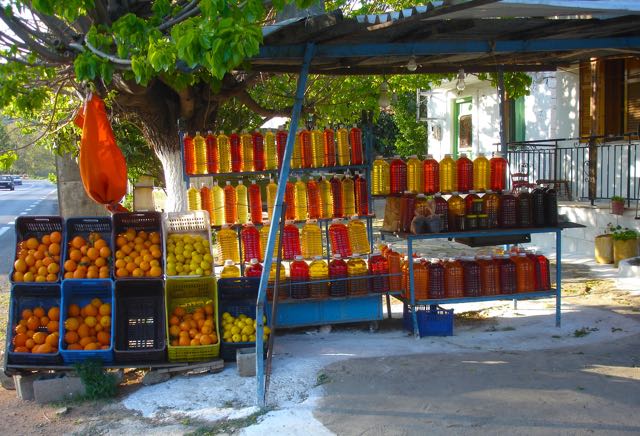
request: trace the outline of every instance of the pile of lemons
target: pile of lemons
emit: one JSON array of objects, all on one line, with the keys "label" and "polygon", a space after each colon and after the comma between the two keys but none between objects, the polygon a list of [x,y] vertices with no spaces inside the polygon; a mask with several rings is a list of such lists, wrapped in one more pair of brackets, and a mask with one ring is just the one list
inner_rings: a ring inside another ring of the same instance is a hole
[{"label": "pile of lemons", "polygon": [[167,256],[166,260],[167,274],[173,276],[177,275],[184,276],[209,276],[212,272],[213,259],[208,239],[200,235],[182,234],[169,234],[167,241]]},{"label": "pile of lemons", "polygon": [[[247,315],[241,314],[237,317],[233,317],[230,313],[224,312],[222,315],[222,324],[223,340],[226,342],[231,342],[235,343],[240,342],[255,342],[256,338],[256,321]],[[266,341],[268,339],[270,332],[270,327],[264,326],[263,340]],[[263,315],[263,323],[266,323],[266,317]]]}]

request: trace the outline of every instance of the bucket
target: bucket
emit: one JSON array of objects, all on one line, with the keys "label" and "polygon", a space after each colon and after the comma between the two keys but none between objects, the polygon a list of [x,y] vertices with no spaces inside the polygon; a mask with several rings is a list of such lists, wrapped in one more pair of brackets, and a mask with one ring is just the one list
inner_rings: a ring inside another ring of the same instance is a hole
[{"label": "bucket", "polygon": [[602,264],[609,264],[613,263],[613,242],[612,235],[608,234],[596,236],[595,241],[595,259],[597,263]]},{"label": "bucket", "polygon": [[618,266],[619,261],[629,258],[637,256],[638,250],[638,240],[634,238],[635,239],[621,240],[613,240],[613,250],[614,266]]},{"label": "bucket", "polygon": [[612,200],[611,203],[611,214],[620,215],[621,217],[624,213],[624,201],[622,200]]}]

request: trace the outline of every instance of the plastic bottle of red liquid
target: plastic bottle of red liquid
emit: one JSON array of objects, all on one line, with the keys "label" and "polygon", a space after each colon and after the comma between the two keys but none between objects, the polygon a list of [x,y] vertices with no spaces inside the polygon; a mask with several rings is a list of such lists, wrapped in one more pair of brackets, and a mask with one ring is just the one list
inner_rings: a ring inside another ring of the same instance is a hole
[{"label": "plastic bottle of red liquid", "polygon": [[399,156],[395,156],[391,162],[390,167],[390,194],[400,194],[404,192],[407,188],[407,165]]},{"label": "plastic bottle of red liquid", "polygon": [[410,232],[411,228],[411,223],[415,215],[415,194],[411,191],[405,191],[401,199],[400,206],[401,228],[400,230],[404,232]]},{"label": "plastic bottle of red liquid", "polygon": [[[398,274],[402,272],[402,266],[401,257],[399,253],[394,251],[387,251],[387,260],[390,274]],[[394,275],[389,277],[389,283],[390,291],[402,291],[402,277],[399,275]]]},{"label": "plastic bottle of red liquid", "polygon": [[311,168],[313,165],[313,155],[312,144],[311,131],[304,129],[299,134],[299,138],[301,146],[302,168]]},{"label": "plastic bottle of red liquid", "polygon": [[350,130],[349,135],[349,139],[351,146],[351,165],[362,165],[364,161],[363,152],[362,136],[362,132],[359,128],[354,125]]},{"label": "plastic bottle of red liquid", "polygon": [[356,211],[359,216],[364,216],[369,215],[368,191],[366,179],[357,172],[354,181],[355,196],[356,204]]},{"label": "plastic bottle of red liquid", "polygon": [[196,173],[195,160],[195,147],[192,136],[191,138],[188,133],[185,133],[183,140],[185,171],[187,174],[192,175]]},{"label": "plastic bottle of red liquid", "polygon": [[431,195],[436,193],[440,191],[439,182],[439,165],[438,161],[434,159],[432,155],[427,155],[427,156],[423,163],[424,190],[426,194]]},{"label": "plastic bottle of red liquid", "polygon": [[286,220],[295,220],[295,210],[296,206],[295,201],[295,184],[287,180],[285,190],[285,199],[286,207],[285,216]]},{"label": "plastic bottle of red liquid", "polygon": [[255,224],[261,224],[263,215],[262,210],[262,204],[261,191],[260,186],[256,184],[255,180],[252,180],[251,184],[248,189],[250,211],[251,217],[251,221]]},{"label": "plastic bottle of red liquid", "polygon": [[517,226],[517,200],[515,196],[510,193],[504,193],[500,198],[499,210],[498,217],[498,226],[501,228],[513,228]]},{"label": "plastic bottle of red liquid", "polygon": [[282,166],[284,151],[286,147],[286,143],[288,134],[287,131],[282,130],[278,130],[275,135],[277,147],[278,161],[278,168],[281,168]]},{"label": "plastic bottle of red liquid", "polygon": [[536,252],[537,259],[540,269],[540,282],[543,290],[551,290],[550,272],[550,268],[549,261],[545,256],[538,252]]},{"label": "plastic bottle of red liquid", "polygon": [[217,137],[211,132],[213,131],[208,131],[205,139],[207,154],[207,173],[212,174],[218,173],[219,168],[218,164],[219,158],[219,154],[217,142]]},{"label": "plastic bottle of red liquid", "polygon": [[235,187],[231,186],[230,181],[227,181],[224,189],[225,219],[226,224],[233,225],[237,220],[237,200]]},{"label": "plastic bottle of red liquid", "polygon": [[505,190],[506,188],[507,160],[499,153],[496,153],[490,160],[490,186],[491,190],[498,192]]},{"label": "plastic bottle of red liquid", "polygon": [[[342,218],[344,215],[344,207],[342,191],[342,183],[335,175],[330,179],[331,188],[333,199],[333,218]],[[348,257],[347,255],[342,257]]]},{"label": "plastic bottle of red liquid", "polygon": [[436,193],[434,196],[435,214],[440,216],[440,232],[448,232],[448,202],[442,197],[440,193]]},{"label": "plastic bottle of red liquid", "polygon": [[516,293],[517,289],[516,267],[515,263],[511,260],[509,255],[497,256],[495,260],[498,266],[500,290],[501,294],[512,294]]},{"label": "plastic bottle of red liquid", "polygon": [[319,187],[317,182],[313,176],[308,179],[307,184],[307,191],[308,213],[309,219],[320,219],[320,196]]},{"label": "plastic bottle of red liquid", "polygon": [[480,212],[474,210],[474,200],[479,200],[480,198],[477,194],[475,190],[470,190],[468,194],[469,195],[466,195],[464,199],[465,203],[465,214],[467,215],[476,214]]},{"label": "plastic bottle of red liquid", "polygon": [[331,167],[336,166],[336,157],[335,138],[335,134],[333,130],[329,128],[325,128],[323,133],[324,147],[324,157],[323,162],[325,167]]},{"label": "plastic bottle of red liquid", "polygon": [[245,261],[249,261],[254,258],[261,260],[260,239],[260,235],[258,230],[252,223],[248,223],[243,226],[241,233],[241,237]]},{"label": "plastic bottle of red liquid", "polygon": [[456,161],[457,189],[460,192],[467,192],[473,188],[473,162],[469,159],[465,153],[462,153]]},{"label": "plastic bottle of red liquid", "polygon": [[538,292],[543,290],[541,282],[541,268],[537,258],[536,254],[528,250],[525,251],[527,258],[532,262],[534,272],[533,275],[532,291]]},{"label": "plastic bottle of red liquid", "polygon": [[254,165],[254,171],[263,171],[265,168],[264,136],[258,131],[254,131],[252,134],[252,142]]},{"label": "plastic bottle of red liquid", "polygon": [[516,264],[517,286],[517,292],[532,292],[536,290],[535,287],[536,275],[534,262],[523,252],[518,253],[518,263]]},{"label": "plastic bottle of red liquid", "polygon": [[309,274],[309,266],[303,259],[301,255],[297,255],[294,260],[290,265],[291,294],[291,298],[299,299],[309,298],[309,292],[308,283],[310,279]]},{"label": "plastic bottle of red liquid", "polygon": [[463,268],[464,282],[464,297],[475,297],[481,295],[481,290],[480,267],[479,265],[472,256],[465,256],[460,259],[460,262]]},{"label": "plastic bottle of red liquid", "polygon": [[300,235],[298,227],[291,221],[287,221],[285,224],[282,242],[283,255],[283,259],[288,260],[294,259],[296,255],[301,255]]},{"label": "plastic bottle of red liquid", "polygon": [[329,227],[329,236],[332,254],[340,254],[344,258],[352,256],[352,250],[349,238],[348,229],[346,225],[342,223],[340,219],[333,219]]},{"label": "plastic bottle of red liquid", "polygon": [[375,276],[370,279],[371,292],[376,293],[384,293],[389,291],[389,278],[387,275],[389,272],[389,265],[387,259],[382,256],[379,252],[374,252],[369,260],[369,274]]},{"label": "plastic bottle of red liquid", "polygon": [[476,261],[479,267],[480,277],[480,295],[487,296],[499,294],[498,278],[499,278],[497,267],[491,256],[485,255],[478,256]]},{"label": "plastic bottle of red liquid", "polygon": [[431,259],[431,261],[428,265],[429,271],[429,286],[428,291],[429,299],[441,299],[446,297],[445,289],[445,272],[443,264],[437,259]]},{"label": "plastic bottle of red liquid", "polygon": [[444,272],[445,292],[446,298],[462,298],[464,295],[464,272],[460,262],[452,258],[444,263]]},{"label": "plastic bottle of red liquid", "polygon": [[245,267],[245,277],[261,277],[263,266],[258,262],[260,261],[256,258],[252,258],[249,263],[250,264]]},{"label": "plastic bottle of red liquid", "polygon": [[335,254],[329,265],[329,276],[332,280],[330,284],[330,296],[335,297],[343,297],[347,295],[347,280],[334,281],[334,279],[346,279],[348,275],[348,268],[346,263],[340,254]]},{"label": "plastic bottle of red liquid", "polygon": [[242,172],[242,150],[240,136],[237,132],[233,132],[229,135],[229,139],[231,154],[231,162],[232,172]]}]

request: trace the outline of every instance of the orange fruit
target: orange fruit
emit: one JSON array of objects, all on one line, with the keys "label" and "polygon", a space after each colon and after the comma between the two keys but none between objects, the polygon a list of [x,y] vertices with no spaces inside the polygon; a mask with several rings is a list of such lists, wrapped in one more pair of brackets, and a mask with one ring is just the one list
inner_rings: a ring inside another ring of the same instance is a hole
[{"label": "orange fruit", "polygon": [[47,274],[47,276],[45,278],[47,282],[53,282],[57,281],[58,277],[58,275],[56,274]]},{"label": "orange fruit", "polygon": [[80,338],[78,334],[74,331],[69,331],[65,333],[64,337],[64,341],[68,344],[74,344],[78,342]]},{"label": "orange fruit", "polygon": [[[87,316],[95,316],[99,313],[97,308],[101,305],[101,303],[99,299],[94,299],[91,303],[88,304],[83,308]],[[96,300],[98,301],[98,306],[96,307],[92,302]]]},{"label": "orange fruit", "polygon": [[90,331],[89,327],[91,327],[85,323],[81,323],[83,324],[80,324],[77,330],[77,332],[80,338],[84,338],[90,336]]},{"label": "orange fruit", "polygon": [[35,332],[34,330],[27,330],[26,334],[28,338],[32,338]]},{"label": "orange fruit", "polygon": [[191,328],[189,331],[189,335],[191,338],[195,338],[198,334],[199,333],[196,328]]},{"label": "orange fruit", "polygon": [[32,249],[34,250],[38,248],[39,244],[38,238],[32,237],[28,239],[27,238],[25,245],[27,249]]},{"label": "orange fruit", "polygon": [[218,338],[215,332],[208,336],[210,336],[212,340],[212,343],[215,344],[218,342]]},{"label": "orange fruit", "polygon": [[32,315],[33,317],[33,311],[30,309],[24,309],[22,312],[22,319],[24,320],[28,320]]},{"label": "orange fruit", "polygon": [[170,317],[169,324],[173,326],[174,325],[179,325],[180,321],[178,317],[174,315]]},{"label": "orange fruit", "polygon": [[92,260],[93,260],[97,259],[100,255],[100,251],[94,247],[92,247],[87,250],[87,257]]},{"label": "orange fruit", "polygon": [[82,348],[78,343],[71,343],[73,344],[69,344],[67,348],[69,350],[83,350],[83,346]]},{"label": "orange fruit", "polygon": [[26,334],[27,330],[27,328],[25,325],[19,324],[15,327],[15,329],[14,330],[16,334]]},{"label": "orange fruit", "polygon": [[27,326],[29,330],[34,330],[34,331],[40,326],[39,319],[39,318],[35,316],[31,316],[27,321]]},{"label": "orange fruit", "polygon": [[107,258],[111,256],[111,249],[107,246],[106,245],[99,248],[99,256],[103,258]]},{"label": "orange fruit", "polygon": [[85,324],[89,327],[95,327],[95,326],[97,323],[98,322],[95,316],[89,315],[84,320]]},{"label": "orange fruit", "polygon": [[212,333],[213,331],[213,330],[210,326],[206,325],[204,325],[200,330],[202,334],[207,335]]},{"label": "orange fruit", "polygon": [[94,342],[87,344],[84,348],[84,350],[96,350],[100,349],[100,344]]},{"label": "orange fruit", "polygon": [[28,266],[24,260],[23,259],[19,259],[14,262],[14,267],[15,271],[17,271],[23,273],[27,271],[28,267]]},{"label": "orange fruit", "polygon": [[45,340],[45,343],[48,344],[52,347],[57,347],[59,339],[59,334],[56,332],[48,335]]},{"label": "orange fruit", "polygon": [[85,337],[81,337],[79,342],[78,342],[80,346],[85,347],[89,344],[94,342],[92,338],[87,336]]},{"label": "orange fruit", "polygon": [[190,328],[190,326],[189,322],[185,321],[184,321],[180,323],[179,326],[182,331],[184,331],[188,332]]},{"label": "orange fruit", "polygon": [[14,350],[14,352],[21,353],[28,353],[29,351],[29,349],[28,348],[24,346],[19,346],[21,347],[16,347]]},{"label": "orange fruit", "polygon": [[178,341],[178,345],[181,346],[189,346],[191,342],[190,338],[182,336],[181,336]]},{"label": "orange fruit", "polygon": [[110,315],[111,313],[111,306],[109,303],[105,303],[100,305],[98,310],[100,315]]},{"label": "orange fruit", "polygon": [[15,273],[14,271],[13,277],[12,275],[14,281],[17,282],[23,282],[24,280],[24,273],[17,271]]},{"label": "orange fruit", "polygon": [[65,272],[63,278],[65,279],[69,279],[73,278],[73,272]]},{"label": "orange fruit", "polygon": [[39,345],[44,343],[46,339],[47,335],[46,333],[42,332],[36,332],[35,334],[34,332],[33,338],[32,338],[35,343]]},{"label": "orange fruit", "polygon": [[48,275],[47,267],[43,266],[40,266],[37,271],[37,275],[40,276],[46,277],[47,273]]},{"label": "orange fruit", "polygon": [[64,267],[65,271],[69,272],[73,272],[77,269],[77,265],[75,260],[70,259],[66,261],[65,260]]},{"label": "orange fruit", "polygon": [[35,282],[37,282],[41,283],[46,281],[46,276],[44,275],[37,275],[35,278]]},{"label": "orange fruit", "polygon": [[80,324],[77,318],[72,317],[67,319],[64,324],[65,324],[65,329],[71,331],[77,331],[80,326]]},{"label": "orange fruit", "polygon": [[190,346],[200,346],[201,344],[200,340],[196,338],[192,338],[190,342]]},{"label": "orange fruit", "polygon": [[93,298],[90,304],[97,309],[98,308],[102,305],[102,302],[100,298]]},{"label": "orange fruit", "polygon": [[25,343],[25,347],[29,349],[30,351],[36,345],[33,339],[32,338],[28,338]]},{"label": "orange fruit", "polygon": [[81,251],[77,249],[71,249],[69,253],[69,259],[74,261],[75,262],[80,262],[82,255]]},{"label": "orange fruit", "polygon": [[47,325],[47,329],[49,333],[58,332],[59,330],[59,322],[54,320],[51,320]]},{"label": "orange fruit", "polygon": [[111,340],[110,339],[110,335],[106,332],[102,331],[97,333],[97,338],[98,342],[102,345],[109,345]]},{"label": "orange fruit", "polygon": [[60,243],[62,239],[61,233],[57,231],[55,231],[50,234],[50,241],[53,243]]},{"label": "orange fruit", "polygon": [[94,265],[98,267],[102,267],[107,265],[107,260],[103,257],[99,257],[94,261]]},{"label": "orange fruit", "polygon": [[30,271],[23,274],[23,281],[26,282],[32,282],[36,279],[35,278],[34,272]]},{"label": "orange fruit", "polygon": [[26,342],[29,338],[27,337],[25,333],[19,333],[14,336],[13,341],[12,341],[15,347],[21,347],[25,346]]},{"label": "orange fruit", "polygon": [[127,240],[124,236],[120,235],[118,235],[116,239],[116,245],[119,249],[120,248],[127,244]]},{"label": "orange fruit", "polygon": [[129,273],[127,269],[123,268],[118,268],[116,271],[116,277],[128,277],[129,275]]},{"label": "orange fruit", "polygon": [[151,277],[160,277],[162,274],[162,268],[159,266],[154,266],[149,270],[148,275]]},{"label": "orange fruit", "polygon": [[59,272],[60,268],[58,264],[52,262],[46,267],[49,274],[56,274]]},{"label": "orange fruit", "polygon": [[60,311],[58,307],[54,306],[49,309],[48,314],[49,319],[53,321],[59,321],[60,313]]},{"label": "orange fruit", "polygon": [[42,327],[46,327],[50,320],[49,319],[47,316],[42,316],[40,319],[40,326]]},{"label": "orange fruit", "polygon": [[87,244],[83,237],[78,235],[73,238],[70,243],[72,247],[79,249]]},{"label": "orange fruit", "polygon": [[51,263],[55,262],[54,261],[52,257],[45,257],[42,261],[42,265],[48,267]]},{"label": "orange fruit", "polygon": [[214,309],[213,304],[211,303],[209,303],[204,306],[204,310],[207,315],[213,315]]},{"label": "orange fruit", "polygon": [[47,250],[50,255],[59,255],[61,251],[61,249],[60,244],[56,243],[52,243],[48,246],[48,250]]},{"label": "orange fruit", "polygon": [[95,240],[93,246],[97,249],[99,250],[104,247],[108,245],[106,241],[107,240],[102,239],[100,235],[97,235],[97,238],[99,238]]},{"label": "orange fruit", "polygon": [[182,307],[179,306],[174,309],[174,315],[181,317],[185,316],[186,312],[186,310]]},{"label": "orange fruit", "polygon": [[100,324],[103,328],[107,328],[111,326],[111,317],[109,316],[102,316],[102,318],[100,320]]},{"label": "orange fruit", "polygon": [[[169,329],[169,333],[171,337],[178,337],[179,335],[181,330],[180,330],[179,326],[175,325],[172,325]],[[26,336],[25,337],[26,339]]]},{"label": "orange fruit", "polygon": [[68,315],[71,317],[75,317],[79,315],[80,315],[80,309],[78,305],[76,304],[71,304],[68,308]]},{"label": "orange fruit", "polygon": [[84,268],[77,268],[73,273],[73,278],[76,279],[82,279],[86,278],[86,272]]},{"label": "orange fruit", "polygon": [[45,235],[41,238],[42,244],[47,245],[47,246],[51,244],[51,239],[50,235]]},{"label": "orange fruit", "polygon": [[86,275],[86,278],[91,279],[96,279],[99,277],[99,273],[97,269],[93,270],[90,268]]}]

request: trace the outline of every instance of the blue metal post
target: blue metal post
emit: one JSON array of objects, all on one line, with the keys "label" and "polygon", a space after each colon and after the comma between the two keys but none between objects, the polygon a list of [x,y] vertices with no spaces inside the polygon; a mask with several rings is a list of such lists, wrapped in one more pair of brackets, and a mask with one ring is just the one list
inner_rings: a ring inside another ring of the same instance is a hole
[{"label": "blue metal post", "polygon": [[415,287],[414,274],[413,255],[412,257],[413,249],[413,240],[411,236],[408,236],[407,240],[408,256],[408,260],[409,264],[408,268],[409,280],[410,292],[410,296],[412,319],[413,331],[415,338],[420,338],[419,333],[417,321],[417,316],[415,304]]},{"label": "blue metal post", "polygon": [[561,327],[561,230],[556,228],[556,327]]},{"label": "blue metal post", "polygon": [[266,289],[273,257],[274,246],[277,232],[282,213],[282,206],[285,195],[286,181],[289,176],[291,159],[299,117],[302,107],[309,69],[315,46],[310,42],[306,47],[301,71],[298,80],[295,100],[292,112],[289,130],[283,160],[275,202],[271,224],[269,231],[263,269],[260,282],[256,308],[256,371],[257,393],[257,405],[265,408],[265,386],[263,337],[264,327],[263,318],[266,296]]}]

